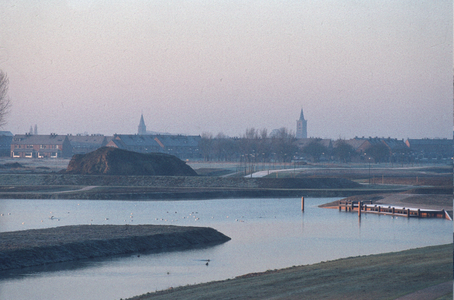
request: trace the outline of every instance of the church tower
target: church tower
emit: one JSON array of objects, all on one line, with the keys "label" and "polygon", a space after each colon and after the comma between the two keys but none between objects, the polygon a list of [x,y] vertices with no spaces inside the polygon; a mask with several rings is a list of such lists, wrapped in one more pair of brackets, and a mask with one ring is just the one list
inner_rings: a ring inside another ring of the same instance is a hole
[{"label": "church tower", "polygon": [[140,120],[138,128],[138,135],[146,135],[146,126],[144,122],[143,114],[142,113]]},{"label": "church tower", "polygon": [[297,119],[297,123],[296,138],[299,139],[306,139],[307,137],[307,120],[304,119],[303,109],[301,109],[300,117],[298,121]]}]

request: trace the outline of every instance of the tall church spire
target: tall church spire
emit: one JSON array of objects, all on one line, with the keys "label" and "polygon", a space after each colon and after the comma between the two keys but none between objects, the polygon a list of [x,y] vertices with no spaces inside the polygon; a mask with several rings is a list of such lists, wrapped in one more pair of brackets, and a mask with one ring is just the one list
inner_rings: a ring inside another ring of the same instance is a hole
[{"label": "tall church spire", "polygon": [[138,128],[138,135],[145,135],[146,133],[146,126],[144,121],[143,114],[141,114],[141,116]]},{"label": "tall church spire", "polygon": [[297,123],[296,138],[299,139],[303,139],[307,138],[307,120],[305,120],[303,110],[301,107],[300,117],[298,121],[297,119]]},{"label": "tall church spire", "polygon": [[301,108],[301,111],[299,120],[304,121],[305,120],[304,117],[303,108]]}]

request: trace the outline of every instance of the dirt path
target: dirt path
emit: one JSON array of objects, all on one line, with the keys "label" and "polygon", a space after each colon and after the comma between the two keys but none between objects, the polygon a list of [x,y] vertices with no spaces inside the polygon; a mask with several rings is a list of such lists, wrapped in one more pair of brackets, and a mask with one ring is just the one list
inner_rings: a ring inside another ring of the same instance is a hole
[{"label": "dirt path", "polygon": [[[135,300],[164,299],[329,299],[396,299],[407,295],[407,299],[418,299],[408,295],[426,295],[425,300],[436,299],[442,296],[452,299],[453,261],[453,244],[434,246],[391,253],[356,257],[285,269],[241,276],[234,279],[176,288],[131,298]],[[437,294],[431,293],[435,290]]]}]

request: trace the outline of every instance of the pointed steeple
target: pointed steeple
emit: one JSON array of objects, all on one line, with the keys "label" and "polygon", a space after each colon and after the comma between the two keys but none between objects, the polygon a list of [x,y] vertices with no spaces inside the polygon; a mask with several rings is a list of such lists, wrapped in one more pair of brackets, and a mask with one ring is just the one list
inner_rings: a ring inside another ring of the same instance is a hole
[{"label": "pointed steeple", "polygon": [[141,114],[141,116],[138,128],[138,135],[145,135],[146,133],[146,126],[144,121],[143,114]]},{"label": "pointed steeple", "polygon": [[139,126],[145,126],[143,115],[144,114],[141,114],[140,123],[139,121]]},{"label": "pointed steeple", "polygon": [[301,108],[301,111],[299,120],[303,121],[304,119],[305,121],[304,117],[303,108]]},{"label": "pointed steeple", "polygon": [[307,120],[305,120],[303,110],[301,107],[300,117],[297,121],[297,125],[296,136],[297,139],[303,139],[307,138]]}]

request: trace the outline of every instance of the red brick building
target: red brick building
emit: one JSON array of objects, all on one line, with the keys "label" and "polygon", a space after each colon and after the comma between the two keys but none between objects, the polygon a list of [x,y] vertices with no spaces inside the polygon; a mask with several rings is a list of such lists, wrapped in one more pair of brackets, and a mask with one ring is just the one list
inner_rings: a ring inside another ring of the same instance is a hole
[{"label": "red brick building", "polygon": [[24,135],[15,135],[11,143],[11,158],[69,158],[72,156],[72,147],[67,135],[62,135],[53,134],[47,135],[34,135],[26,134]]}]

